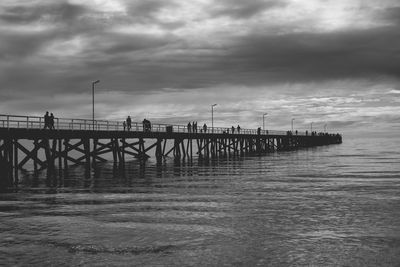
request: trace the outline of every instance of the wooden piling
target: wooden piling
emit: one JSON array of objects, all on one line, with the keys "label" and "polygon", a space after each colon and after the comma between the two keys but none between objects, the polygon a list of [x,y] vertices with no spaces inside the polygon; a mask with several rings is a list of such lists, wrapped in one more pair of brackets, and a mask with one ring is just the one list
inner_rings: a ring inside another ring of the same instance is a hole
[{"label": "wooden piling", "polygon": [[18,140],[16,139],[15,138],[13,142],[14,148],[14,162],[13,166],[14,168],[14,185],[17,186],[19,182],[18,171],[18,144],[17,146]]}]

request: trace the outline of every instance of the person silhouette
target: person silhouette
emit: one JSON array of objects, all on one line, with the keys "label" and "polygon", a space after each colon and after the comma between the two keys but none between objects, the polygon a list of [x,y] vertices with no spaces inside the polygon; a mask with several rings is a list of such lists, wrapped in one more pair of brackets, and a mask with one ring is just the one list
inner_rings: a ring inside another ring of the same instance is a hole
[{"label": "person silhouette", "polygon": [[240,133],[240,129],[241,129],[239,125],[237,127],[237,133]]},{"label": "person silhouette", "polygon": [[234,134],[235,128],[234,126],[231,127],[232,131],[232,134]]},{"label": "person silhouette", "polygon": [[187,129],[189,133],[191,132],[192,128],[192,126],[190,122],[189,122],[187,126]]},{"label": "person silhouette", "polygon": [[131,130],[132,122],[131,118],[129,115],[126,120],[127,128],[128,132],[129,131]]},{"label": "person silhouette", "polygon": [[207,131],[207,125],[205,124],[204,123],[203,128],[204,133],[208,132]]},{"label": "person silhouette", "polygon": [[55,129],[54,124],[54,116],[52,112],[49,118],[49,128],[51,129]]},{"label": "person silhouette", "polygon": [[47,110],[44,116],[44,128],[42,129],[50,128],[49,121],[50,118],[49,113]]}]

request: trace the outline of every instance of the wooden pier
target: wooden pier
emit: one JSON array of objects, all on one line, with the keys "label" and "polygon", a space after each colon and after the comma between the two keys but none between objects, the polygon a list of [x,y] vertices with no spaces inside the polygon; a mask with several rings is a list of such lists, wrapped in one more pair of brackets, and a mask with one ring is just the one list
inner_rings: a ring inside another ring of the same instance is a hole
[{"label": "wooden pier", "polygon": [[132,123],[132,128],[128,131],[121,122],[100,120],[68,119],[56,118],[54,122],[54,129],[43,129],[44,125],[43,118],[39,117],[4,115],[0,115],[0,187],[8,187],[19,184],[19,170],[25,170],[29,164],[35,173],[46,170],[48,176],[56,175],[56,172],[67,172],[70,165],[83,165],[89,177],[92,166],[99,162],[105,162],[110,159],[123,167],[126,161],[133,158],[144,160],[154,156],[159,161],[166,157],[170,156],[176,159],[191,159],[195,157],[209,158],[224,157],[234,157],[246,155],[259,155],[276,151],[287,151],[301,148],[342,143],[342,137],[338,134],[276,131],[266,130],[242,129],[229,132],[227,128],[218,127],[205,129],[201,128],[193,129],[180,125],[156,124],[149,128],[143,127],[143,123]]}]

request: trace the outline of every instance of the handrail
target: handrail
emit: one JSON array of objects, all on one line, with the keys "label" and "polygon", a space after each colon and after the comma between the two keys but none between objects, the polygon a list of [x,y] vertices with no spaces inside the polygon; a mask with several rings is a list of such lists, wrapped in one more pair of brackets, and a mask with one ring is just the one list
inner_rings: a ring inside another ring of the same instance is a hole
[{"label": "handrail", "polygon": [[[54,118],[54,130],[71,130],[75,131],[79,130],[114,131],[127,131],[127,128],[124,128],[123,123],[119,121],[99,120],[68,118],[58,118]],[[176,125],[160,123],[156,124],[152,124],[150,129],[146,128],[143,123],[137,122],[132,122],[132,126],[131,131],[142,132],[142,131],[161,132],[168,132],[170,129],[172,132],[185,133],[197,133],[232,134],[232,128],[226,127],[207,127],[206,129],[202,127],[198,127],[194,130],[193,128],[189,129],[186,125]],[[0,128],[5,128],[44,129],[44,117],[32,116],[12,115],[0,114]],[[266,135],[297,135],[302,136],[311,135],[311,133],[305,132],[297,132],[293,133],[289,131],[269,130],[245,129],[241,129],[238,133],[237,128],[234,128],[234,134],[250,134],[255,135],[259,134]],[[317,134],[312,132],[312,135]],[[325,133],[318,133],[320,135]]]}]

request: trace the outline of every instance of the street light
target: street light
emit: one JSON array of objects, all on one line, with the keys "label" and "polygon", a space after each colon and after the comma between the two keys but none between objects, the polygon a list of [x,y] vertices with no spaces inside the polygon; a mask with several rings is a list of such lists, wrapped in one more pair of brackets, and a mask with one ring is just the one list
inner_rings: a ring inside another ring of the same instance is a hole
[{"label": "street light", "polygon": [[291,129],[293,133],[293,122],[295,119],[296,118],[292,118],[291,123]]},{"label": "street light", "polygon": [[264,113],[263,116],[263,130],[265,130],[265,119],[264,121],[265,116],[269,113]]},{"label": "street light", "polygon": [[94,92],[95,84],[99,83],[100,81],[101,80],[97,80],[93,82],[92,83],[92,117],[93,129],[93,131],[95,126],[94,125]]},{"label": "street light", "polygon": [[212,133],[214,133],[213,118],[213,110],[214,106],[218,105],[217,104],[213,104],[212,106],[211,104],[211,108],[212,122]]}]

